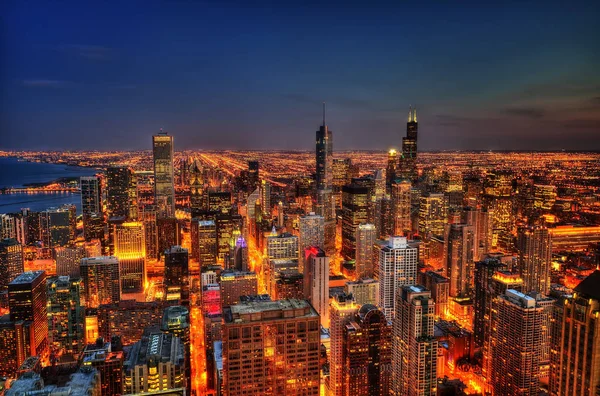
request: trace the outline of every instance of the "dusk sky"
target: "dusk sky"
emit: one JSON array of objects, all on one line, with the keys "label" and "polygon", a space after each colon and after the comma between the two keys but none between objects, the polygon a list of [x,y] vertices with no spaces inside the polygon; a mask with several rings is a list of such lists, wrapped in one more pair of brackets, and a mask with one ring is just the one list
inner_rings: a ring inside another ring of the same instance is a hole
[{"label": "dusk sky", "polygon": [[152,134],[163,128],[175,136],[176,149],[314,149],[315,132],[321,122],[321,102],[327,102],[327,122],[334,134],[334,150],[357,149],[385,149],[402,144],[409,104],[419,109],[419,150],[456,149],[569,149],[600,150],[600,2],[511,2],[493,7],[482,2],[352,2],[293,2],[190,1],[38,2],[5,0],[0,7],[0,149],[150,149]]}]

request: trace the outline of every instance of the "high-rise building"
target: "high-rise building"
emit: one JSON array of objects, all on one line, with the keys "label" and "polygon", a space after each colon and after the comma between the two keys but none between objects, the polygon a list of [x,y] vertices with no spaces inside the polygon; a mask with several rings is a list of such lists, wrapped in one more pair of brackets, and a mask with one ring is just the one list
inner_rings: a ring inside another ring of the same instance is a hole
[{"label": "high-rise building", "polygon": [[120,279],[119,275],[120,271],[119,261],[117,257],[111,256],[95,257],[85,258],[81,260],[80,272],[83,285],[83,295],[86,308],[96,308],[102,304],[112,304],[120,302]]},{"label": "high-rise building", "polygon": [[192,217],[196,217],[202,211],[206,210],[205,199],[205,182],[203,174],[203,168],[198,159],[193,159],[189,172],[190,176],[190,208]]},{"label": "high-rise building", "polygon": [[84,344],[84,308],[81,303],[80,297],[81,291],[81,280],[78,278],[70,278],[69,275],[47,278],[47,295],[48,341],[50,348],[50,353],[51,359],[56,358],[70,356],[75,360],[83,350]]},{"label": "high-rise building", "polygon": [[223,307],[238,304],[241,296],[251,296],[257,294],[258,285],[258,281],[256,273],[249,271],[241,272],[243,271],[223,271],[220,278],[221,294],[221,302]]},{"label": "high-rise building", "polygon": [[33,336],[33,327],[30,322],[21,320],[15,321],[11,320],[9,313],[0,317],[0,375],[9,378],[16,378],[19,369],[27,357],[31,356],[31,350],[30,343]]},{"label": "high-rise building", "polygon": [[379,306],[379,284],[378,280],[370,278],[364,278],[354,281],[346,282],[344,289],[345,293],[352,296],[357,304],[362,306],[368,304]]},{"label": "high-rise building", "polygon": [[370,193],[368,187],[355,184],[351,184],[343,187],[342,192],[342,248],[341,252],[343,257],[347,260],[354,260],[356,253],[356,230],[360,224],[369,222],[369,216]]},{"label": "high-rise building", "polygon": [[418,128],[417,116],[416,109],[410,108],[408,119],[406,136],[402,138],[402,155],[399,159],[399,164],[397,173],[397,177],[414,181],[417,177],[417,170],[416,166],[417,154]]},{"label": "high-rise building", "polygon": [[86,257],[86,252],[84,246],[73,246],[69,247],[58,247],[53,249],[54,257],[56,264],[56,276],[69,276],[75,278],[80,276],[80,263],[82,258]]},{"label": "high-rise building", "polygon": [[153,146],[154,180],[155,203],[159,217],[171,217],[175,216],[175,201],[174,178],[174,165],[173,167],[174,153],[173,136],[170,136],[161,130],[160,134],[154,135],[152,140]]},{"label": "high-rise building", "polygon": [[325,104],[323,104],[323,122],[316,134],[316,186],[317,190],[332,189],[333,175],[332,169],[333,159],[332,149],[333,145],[332,131],[328,129],[328,127],[325,122]]},{"label": "high-rise building", "polygon": [[299,218],[299,238],[298,242],[299,260],[299,270],[302,274],[305,260],[304,255],[305,249],[310,246],[316,246],[324,250],[324,219],[322,216],[311,213],[307,215]]},{"label": "high-rise building", "polygon": [[124,394],[134,394],[177,389],[185,387],[187,382],[185,375],[185,356],[183,343],[179,338],[171,334],[157,333],[152,332],[148,336],[144,337],[132,347],[123,367]]},{"label": "high-rise building", "polygon": [[217,230],[215,221],[211,220],[202,220],[198,218],[193,218],[191,224],[191,238],[192,258],[198,261],[201,267],[205,267],[217,264]]},{"label": "high-rise building", "polygon": [[121,281],[121,293],[137,293],[144,290],[146,279],[146,271],[145,236],[143,222],[126,222],[114,225],[115,246],[114,244],[115,255],[119,261],[119,274]]},{"label": "high-rise building", "polygon": [[347,391],[344,383],[346,355],[347,351],[344,344],[344,334],[347,324],[354,319],[360,307],[354,300],[352,295],[344,294],[335,295],[331,303],[330,310],[330,373],[328,388],[331,396],[343,396]]},{"label": "high-rise building", "polygon": [[417,283],[418,248],[410,245],[406,237],[390,237],[387,243],[376,244],[374,256],[378,263],[376,269],[375,278],[379,280],[379,305],[389,321],[394,317],[396,303],[401,286],[413,285]]},{"label": "high-rise building", "polygon": [[139,215],[139,219],[143,224],[145,233],[146,255],[147,259],[155,260],[159,259],[160,255],[159,248],[159,238],[157,217],[156,208],[152,205],[146,205],[140,209]]},{"label": "high-rise building", "polygon": [[36,355],[42,357],[47,354],[48,342],[48,323],[46,305],[47,305],[46,290],[46,275],[45,271],[31,271],[22,273],[18,276],[8,285],[8,289],[10,316],[11,321],[31,321],[33,329],[32,338],[30,342],[31,355]]},{"label": "high-rise building", "polygon": [[397,151],[394,149],[390,149],[388,152],[388,158],[386,170],[386,193],[391,194],[392,185],[396,180],[398,169],[398,160]]},{"label": "high-rise building", "polygon": [[550,382],[550,395],[556,396],[561,395],[568,396],[583,395],[588,396],[597,395],[600,388],[600,321],[599,317],[600,307],[600,270],[596,270],[575,287],[572,297],[557,301],[554,311],[552,339],[553,351],[551,355]]},{"label": "high-rise building", "polygon": [[447,222],[448,201],[445,195],[440,193],[427,193],[422,196],[421,195],[419,209],[419,234],[424,238],[428,238],[434,235],[441,236],[444,232],[444,227]]},{"label": "high-rise building", "polygon": [[553,299],[545,299],[539,300],[512,289],[508,289],[504,295],[499,296],[494,307],[496,312],[491,325],[491,371],[489,381],[494,394],[503,395],[538,395],[540,388],[540,368],[544,350],[549,344],[545,336],[549,335],[548,329],[550,310]]},{"label": "high-rise building", "polygon": [[165,303],[159,302],[138,302],[134,300],[123,300],[118,303],[114,304],[101,305],[97,310],[98,326],[98,335],[106,340],[110,340],[114,336],[120,336],[123,346],[132,345],[141,339],[146,328],[151,327],[160,327],[162,320],[165,307]]},{"label": "high-rise building", "polygon": [[445,232],[445,252],[444,256],[445,268],[445,272],[450,282],[449,292],[451,297],[473,297],[474,277],[474,247],[475,233],[473,227],[462,224],[447,224]]},{"label": "high-rise building", "polygon": [[[497,272],[506,270],[507,266],[495,258],[488,258],[475,263],[474,282],[475,286],[474,301],[474,320],[473,324],[474,336],[474,340],[478,346],[482,346],[486,334],[489,328],[491,321],[490,311],[491,309],[491,299],[505,292],[505,290],[500,290],[496,293],[491,293],[493,275]],[[519,291],[511,284],[512,287],[508,287]],[[515,281],[520,280],[517,275]],[[510,280],[509,276],[503,279]]]},{"label": "high-rise building", "polygon": [[366,223],[358,225],[356,232],[356,260],[355,265],[356,279],[367,278],[373,278],[374,274],[374,262],[373,257],[375,240],[377,239],[377,230],[373,224]]},{"label": "high-rise building", "polygon": [[[320,374],[320,337],[319,316],[307,301],[290,299],[291,300],[268,301],[262,300],[245,302],[226,308],[223,313],[223,339],[222,343],[223,369],[223,396],[241,395],[290,396],[319,396]],[[244,345],[252,345],[252,348],[245,348]]]},{"label": "high-rise building", "polygon": [[182,236],[181,233],[181,226],[177,218],[173,217],[157,217],[156,223],[157,223],[158,251],[161,256],[168,249],[172,246],[180,245]]},{"label": "high-rise building", "polygon": [[165,263],[164,284],[167,290],[167,299],[171,299],[171,295],[180,300],[184,305],[189,303],[189,287],[189,265],[188,250],[179,246],[172,246],[171,248],[165,251]]},{"label": "high-rise building", "polygon": [[259,162],[257,161],[248,161],[248,184],[250,191],[252,191],[259,187],[260,176],[259,171]]},{"label": "high-rise building", "polygon": [[379,239],[386,239],[390,237],[388,236],[394,235],[394,224],[393,203],[391,199],[387,197],[383,197],[375,202],[374,223],[377,229]]},{"label": "high-rise building", "polygon": [[191,390],[191,366],[190,329],[190,320],[188,308],[181,306],[170,306],[165,309],[161,325],[161,331],[179,338],[183,344],[185,356],[185,366],[186,388]]},{"label": "high-rise building", "polygon": [[448,316],[449,304],[449,279],[434,271],[428,271],[426,272],[419,272],[419,284],[423,285],[428,290],[431,292],[431,296],[435,304],[435,317],[444,319]]},{"label": "high-rise building", "polygon": [[411,182],[404,180],[402,181],[394,181],[391,186],[391,193],[392,207],[394,222],[394,231],[393,235],[407,235],[412,231],[411,208]]},{"label": "high-rise building", "polygon": [[16,231],[16,224],[15,217],[10,214],[0,214],[0,240],[5,239],[16,239],[17,234]]},{"label": "high-rise building", "polygon": [[74,241],[76,236],[76,220],[75,205],[65,205],[59,208],[50,208],[40,213],[41,239],[45,247],[54,248],[54,247],[65,246]]},{"label": "high-rise building", "polygon": [[467,207],[462,210],[463,217],[462,220],[463,223],[473,227],[475,232],[474,251],[474,259],[477,261],[482,260],[486,254],[492,251],[492,242],[493,234],[492,223],[490,220],[490,212],[483,209],[476,209]]},{"label": "high-rise building", "polygon": [[518,232],[517,245],[519,253],[519,266],[524,283],[524,290],[527,292],[534,292],[548,295],[550,291],[550,273],[552,254],[552,240],[547,227],[529,227],[527,228],[520,228]]},{"label": "high-rise building", "polygon": [[9,283],[13,280],[20,274],[24,272],[24,258],[22,245],[15,239],[4,239],[0,241],[0,294],[6,295]]},{"label": "high-rise building", "polygon": [[82,361],[82,367],[91,366],[100,372],[101,384],[101,395],[118,395],[123,393],[123,375],[124,351],[113,351],[110,342],[105,343],[100,337],[96,343],[87,345],[83,354]]},{"label": "high-rise building", "polygon": [[328,321],[329,301],[329,265],[330,257],[327,256],[324,250],[316,246],[311,246],[306,248],[304,254],[305,262],[303,275],[304,289],[304,296],[308,299],[319,314],[321,318],[321,324],[328,329],[329,325]]},{"label": "high-rise building", "polygon": [[270,259],[281,259],[294,260],[298,258],[298,246],[299,238],[289,233],[283,233],[278,235],[273,235],[267,236],[267,257]]},{"label": "high-rise building", "polygon": [[109,166],[106,171],[106,182],[107,212],[108,218],[115,217],[124,217],[132,220],[137,218],[137,178],[133,171],[127,167],[123,166]]},{"label": "high-rise building", "polygon": [[81,207],[84,226],[84,237],[88,241],[96,237],[93,232],[89,232],[86,229],[88,224],[88,220],[92,216],[101,216],[103,211],[99,177],[95,176],[80,177],[81,201]]},{"label": "high-rise building", "polygon": [[406,395],[410,396],[423,395],[436,395],[437,389],[437,365],[438,343],[434,336],[435,304],[429,291],[421,286],[403,286],[399,291],[395,318],[393,322],[392,345],[392,374],[391,395]]}]

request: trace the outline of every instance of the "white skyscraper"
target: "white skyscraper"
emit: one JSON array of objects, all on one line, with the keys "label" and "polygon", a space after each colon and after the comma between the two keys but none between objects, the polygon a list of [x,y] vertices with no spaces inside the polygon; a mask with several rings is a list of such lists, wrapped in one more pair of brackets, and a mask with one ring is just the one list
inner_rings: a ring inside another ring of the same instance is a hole
[{"label": "white skyscraper", "polygon": [[321,318],[321,325],[329,329],[329,264],[330,258],[325,254],[324,250],[316,246],[310,246],[305,249],[304,256],[305,256],[304,275],[304,296],[308,299],[319,314]]},{"label": "white skyscraper", "polygon": [[378,260],[378,264],[375,269],[375,276],[379,281],[379,306],[389,320],[393,319],[395,310],[396,297],[402,287],[416,284],[418,256],[418,248],[410,246],[406,237],[399,237],[395,236],[389,238],[388,243],[383,245],[375,244],[375,256]]},{"label": "white skyscraper", "polygon": [[373,224],[365,223],[359,225],[356,231],[356,260],[355,265],[356,277],[357,279],[366,278],[372,278],[374,274],[373,252],[377,233],[376,227]]}]

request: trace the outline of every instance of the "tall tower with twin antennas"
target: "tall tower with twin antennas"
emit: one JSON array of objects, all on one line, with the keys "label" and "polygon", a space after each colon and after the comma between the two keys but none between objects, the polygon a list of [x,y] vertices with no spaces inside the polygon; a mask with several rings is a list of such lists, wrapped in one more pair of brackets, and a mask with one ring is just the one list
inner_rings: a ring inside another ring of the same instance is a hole
[{"label": "tall tower with twin antennas", "polygon": [[416,180],[417,176],[416,162],[417,156],[418,126],[416,107],[414,110],[411,105],[409,110],[406,136],[402,138],[402,154],[399,159],[399,167],[398,178],[412,181]]}]

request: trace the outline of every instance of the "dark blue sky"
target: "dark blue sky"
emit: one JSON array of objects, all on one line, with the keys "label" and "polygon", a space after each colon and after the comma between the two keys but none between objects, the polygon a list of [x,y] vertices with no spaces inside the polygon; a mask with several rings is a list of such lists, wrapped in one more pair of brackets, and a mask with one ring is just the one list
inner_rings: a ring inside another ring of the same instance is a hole
[{"label": "dark blue sky", "polygon": [[321,101],[328,102],[327,122],[334,133],[334,149],[383,149],[400,144],[409,104],[417,106],[420,125],[419,149],[600,149],[600,2],[504,2],[495,6],[472,2],[337,2],[333,3],[247,2],[151,1],[87,2],[5,0],[0,7],[0,149],[149,149],[152,134],[161,127],[175,135],[176,148],[213,149],[217,148],[304,149],[314,148],[314,133],[321,121]]}]

